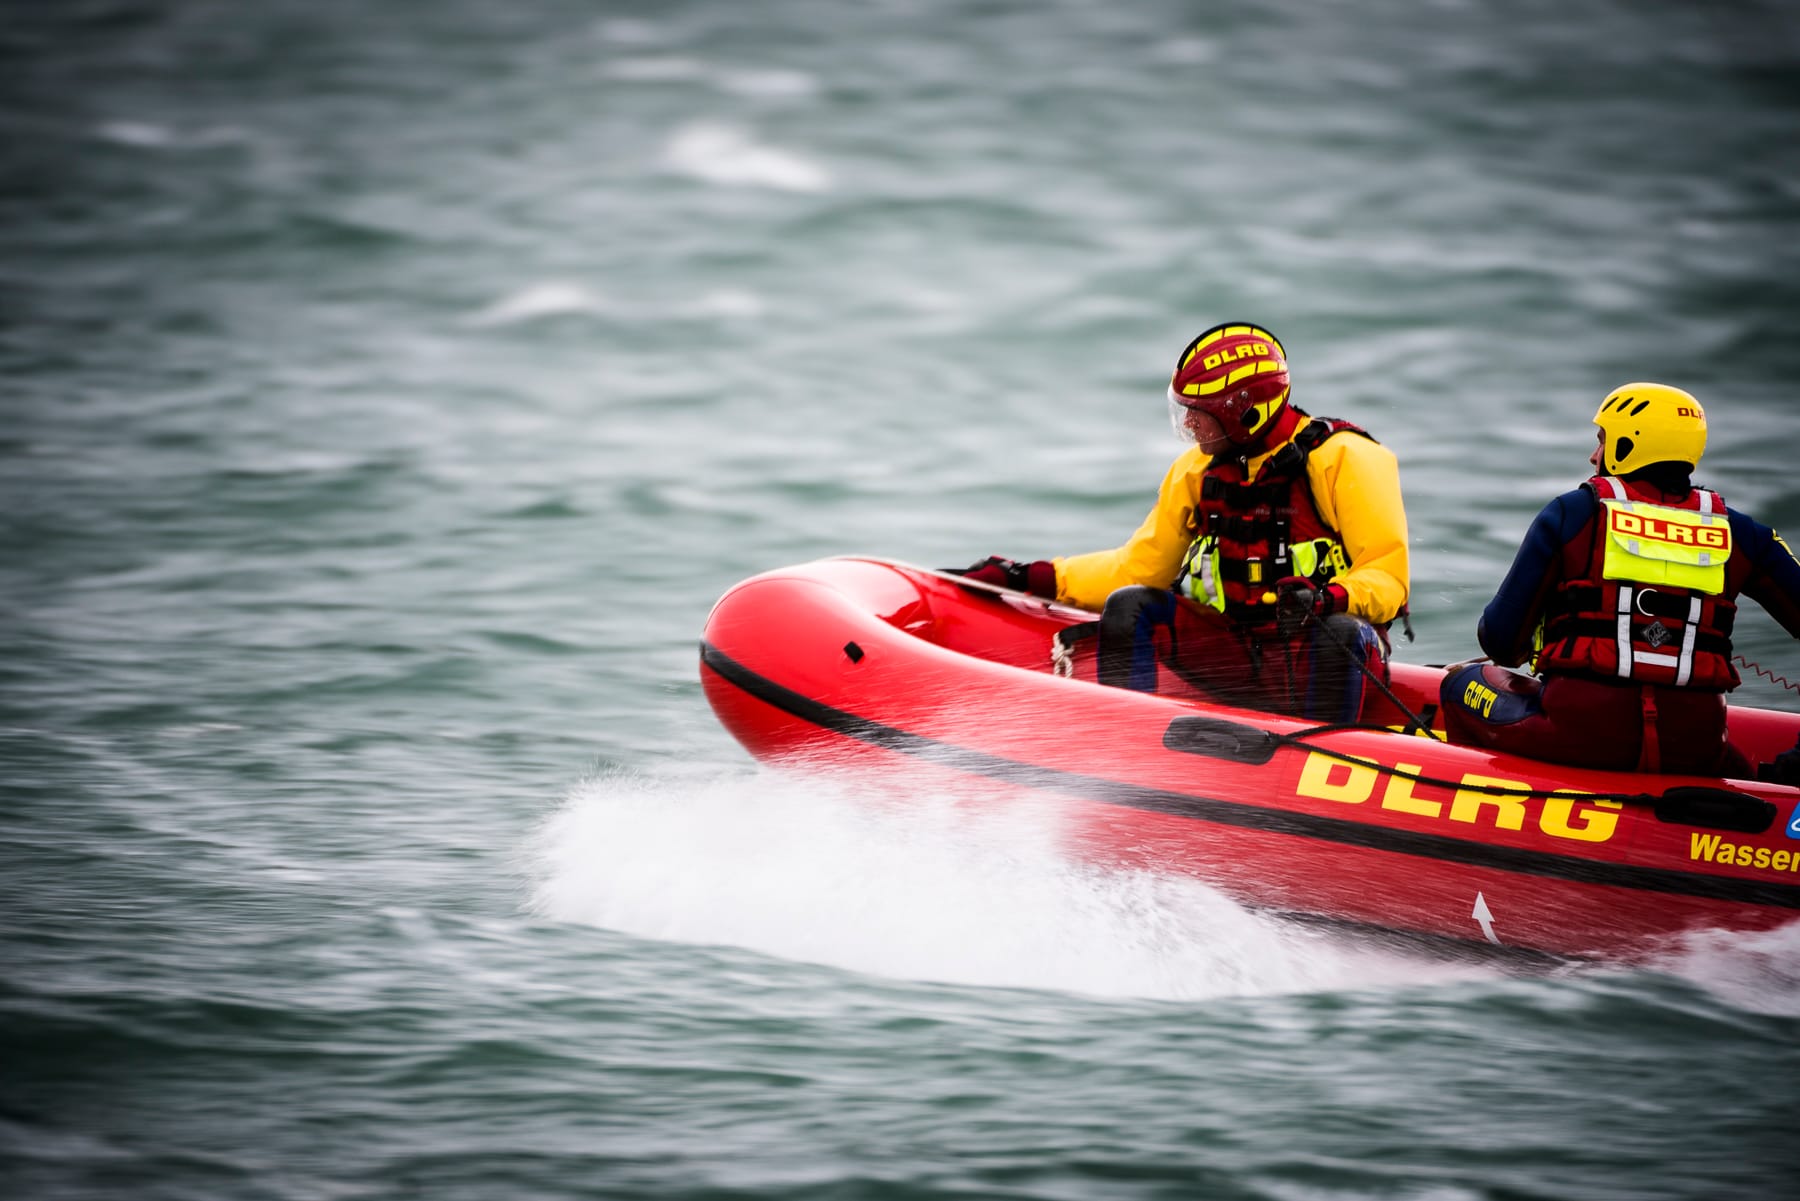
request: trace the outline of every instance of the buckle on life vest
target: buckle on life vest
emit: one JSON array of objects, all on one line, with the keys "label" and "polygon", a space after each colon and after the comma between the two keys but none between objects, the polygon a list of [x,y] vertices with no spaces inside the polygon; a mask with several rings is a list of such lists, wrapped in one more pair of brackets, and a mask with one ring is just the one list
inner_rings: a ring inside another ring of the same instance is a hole
[{"label": "buckle on life vest", "polygon": [[1661,760],[1658,730],[1658,711],[1654,697],[1654,687],[1644,685],[1640,690],[1642,702],[1643,720],[1640,754],[1636,770],[1642,772],[1656,772],[1661,770]]},{"label": "buckle on life vest", "polygon": [[1684,624],[1690,611],[1690,602],[1688,598],[1667,595],[1653,587],[1644,586],[1637,589],[1632,603],[1641,616],[1653,618],[1668,618]]},{"label": "buckle on life vest", "polygon": [[1259,477],[1264,481],[1278,478],[1285,481],[1298,474],[1304,467],[1308,453],[1294,442],[1290,442],[1271,456]]}]

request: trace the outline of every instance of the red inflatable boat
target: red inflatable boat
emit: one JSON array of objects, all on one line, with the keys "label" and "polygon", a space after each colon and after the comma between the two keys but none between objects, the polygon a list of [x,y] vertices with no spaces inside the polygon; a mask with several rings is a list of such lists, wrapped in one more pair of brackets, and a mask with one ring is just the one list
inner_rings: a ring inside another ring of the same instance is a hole
[{"label": "red inflatable boat", "polygon": [[[1095,615],[896,562],[842,557],[771,571],[732,587],[706,622],[700,666],[705,693],[725,727],[759,759],[902,772],[909,787],[943,784],[1005,802],[1052,806],[1073,850],[1106,862],[1194,874],[1254,906],[1421,936],[1484,942],[1562,955],[1635,955],[1687,930],[1767,930],[1800,917],[1800,789],[1751,781],[1581,770],[1444,743],[1435,717],[1440,670],[1396,663],[1392,689],[1404,707],[1433,725],[1424,731],[1373,689],[1359,727],[1330,727],[1212,703],[1175,682],[1176,694],[1134,692],[1096,684],[1090,638],[1053,668],[1054,635]],[[1732,740],[1757,762],[1795,746],[1800,714],[1734,706]]]}]

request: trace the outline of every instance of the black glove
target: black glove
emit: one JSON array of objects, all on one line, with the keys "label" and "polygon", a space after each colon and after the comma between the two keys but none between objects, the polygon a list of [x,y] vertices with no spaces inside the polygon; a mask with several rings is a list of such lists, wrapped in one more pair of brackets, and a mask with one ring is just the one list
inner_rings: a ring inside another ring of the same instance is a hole
[{"label": "black glove", "polygon": [[1795,748],[1778,754],[1771,762],[1761,766],[1758,772],[1758,779],[1762,781],[1793,786],[1800,786],[1800,739],[1797,739]]},{"label": "black glove", "polygon": [[952,573],[985,583],[1028,593],[1048,599],[1055,599],[1057,595],[1057,582],[1054,564],[1046,559],[1023,563],[996,556],[989,557],[964,569],[950,569]]},{"label": "black glove", "polygon": [[1334,613],[1347,610],[1348,604],[1347,592],[1343,587],[1335,583],[1316,588],[1308,579],[1300,577],[1286,577],[1276,582],[1278,634],[1285,638],[1295,636],[1309,617],[1322,620]]}]

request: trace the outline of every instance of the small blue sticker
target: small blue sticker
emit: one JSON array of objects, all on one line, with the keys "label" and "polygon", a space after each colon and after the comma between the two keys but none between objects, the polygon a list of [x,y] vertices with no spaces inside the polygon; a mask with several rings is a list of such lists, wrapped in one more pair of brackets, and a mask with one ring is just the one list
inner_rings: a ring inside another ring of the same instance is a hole
[{"label": "small blue sticker", "polygon": [[1794,813],[1786,827],[1786,836],[1791,839],[1800,839],[1800,805],[1797,805]]}]

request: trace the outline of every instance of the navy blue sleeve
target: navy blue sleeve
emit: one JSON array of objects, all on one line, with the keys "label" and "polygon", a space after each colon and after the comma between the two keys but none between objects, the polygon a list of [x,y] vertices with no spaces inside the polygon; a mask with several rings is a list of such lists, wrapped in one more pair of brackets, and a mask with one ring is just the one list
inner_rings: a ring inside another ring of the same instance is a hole
[{"label": "navy blue sleeve", "polygon": [[1741,592],[1756,601],[1794,637],[1800,638],[1800,563],[1778,533],[1747,515],[1727,507],[1734,548],[1733,559],[1741,557],[1748,566],[1748,573],[1740,585]]},{"label": "navy blue sleeve", "polygon": [[1560,578],[1559,558],[1564,547],[1592,522],[1600,505],[1591,490],[1580,486],[1553,499],[1534,519],[1501,586],[1485,609],[1478,627],[1478,640],[1484,653],[1501,666],[1518,666],[1531,657],[1533,637],[1550,592]]}]

